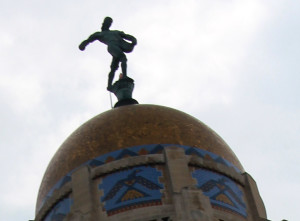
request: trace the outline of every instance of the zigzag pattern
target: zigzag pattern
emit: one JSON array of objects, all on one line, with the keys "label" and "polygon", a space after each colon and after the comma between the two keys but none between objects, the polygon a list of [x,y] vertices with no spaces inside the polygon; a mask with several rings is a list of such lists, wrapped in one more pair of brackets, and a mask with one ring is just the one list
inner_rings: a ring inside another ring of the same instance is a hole
[{"label": "zigzag pattern", "polygon": [[[231,163],[230,162],[215,154],[195,147],[191,147],[187,146],[172,144],[150,144],[146,145],[131,147],[119,150],[102,155],[86,162],[82,165],[88,165],[92,167],[97,167],[109,162],[132,156],[136,156],[150,154],[158,154],[162,153],[164,148],[168,146],[175,146],[180,147],[184,149],[186,155],[195,155],[199,157],[215,161],[215,162],[220,163],[228,167],[233,167],[236,171],[240,173],[240,170]],[[59,188],[67,182],[71,181],[71,175],[74,170],[71,170],[68,174],[55,184],[53,188],[49,192],[43,201],[41,207],[47,199],[52,196],[54,190]]]},{"label": "zigzag pattern", "polygon": [[158,179],[162,174],[156,168],[148,166],[140,166],[128,170],[116,172],[109,175],[103,178],[102,182],[103,183],[99,185],[99,189],[103,189],[104,195],[100,200],[104,205],[105,211],[106,209],[108,215],[118,213],[115,211],[125,211],[140,206],[138,205],[148,206],[160,204],[162,195],[160,191],[163,187],[159,182]]},{"label": "zigzag pattern", "polygon": [[71,198],[65,198],[62,200],[58,202],[48,213],[44,219],[44,221],[63,221],[63,220],[68,213],[69,213],[71,209],[71,204],[72,206],[73,202]]},{"label": "zigzag pattern", "polygon": [[223,175],[208,170],[202,169],[196,169],[191,175],[198,181],[197,186],[202,190],[204,194],[210,198],[211,203],[216,209],[220,208],[222,210],[230,211],[233,213],[238,214],[244,217],[247,217],[247,212],[246,205],[243,199],[243,192],[239,188],[237,184],[230,179]]}]

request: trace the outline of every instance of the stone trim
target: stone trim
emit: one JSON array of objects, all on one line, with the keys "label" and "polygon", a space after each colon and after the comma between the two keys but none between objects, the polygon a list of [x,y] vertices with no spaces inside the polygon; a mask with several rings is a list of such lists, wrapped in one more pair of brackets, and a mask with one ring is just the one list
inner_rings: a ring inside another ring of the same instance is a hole
[{"label": "stone trim", "polygon": [[201,167],[202,168],[212,170],[219,173],[223,174],[232,179],[238,183],[243,186],[245,186],[245,180],[244,176],[238,173],[234,168],[230,167],[228,167],[220,163],[214,162],[210,160],[203,159],[199,157],[193,156],[185,156],[188,158],[188,162],[189,166]]},{"label": "stone trim", "polygon": [[158,164],[164,164],[165,160],[162,154],[152,154],[150,155],[146,155],[130,157],[111,162],[94,168],[91,171],[91,178],[94,179],[100,176],[108,173],[112,173],[112,172],[130,167],[141,166],[139,165]]},{"label": "stone trim", "polygon": [[162,218],[170,217],[168,221],[174,220],[175,214],[174,207],[171,205],[161,205],[159,206],[155,206],[142,208],[138,208],[134,210],[134,214],[132,217],[132,213],[120,213],[113,216],[111,216],[106,220],[113,221],[127,220],[136,221],[159,221],[163,220]]},{"label": "stone trim", "polygon": [[[233,164],[227,160],[222,157],[217,155],[214,153],[195,147],[186,146],[177,144],[150,144],[146,145],[141,145],[125,148],[104,154],[97,157],[89,160],[76,168],[72,170],[63,177],[51,188],[43,199],[44,203],[45,198],[50,198],[54,190],[59,188],[62,186],[62,182],[65,182],[67,177],[71,177],[71,174],[75,171],[84,166],[90,166],[91,168],[95,168],[113,161],[117,161],[124,158],[138,156],[146,155],[146,156],[158,154],[162,154],[164,148],[173,147],[178,147],[184,149],[185,155],[188,156],[192,156],[199,157],[205,160],[209,160],[216,163],[220,163],[229,167],[229,168],[233,167],[236,172],[240,173],[241,171]],[[36,215],[40,209],[44,205],[41,202],[38,206],[39,207],[36,211]]]},{"label": "stone trim", "polygon": [[69,182],[65,184],[59,189],[55,190],[52,196],[47,200],[43,206],[39,211],[35,219],[35,221],[42,221],[47,214],[55,205],[57,203],[66,196],[72,192],[72,186],[71,182]]},{"label": "stone trim", "polygon": [[[91,169],[91,179],[95,179],[100,176],[119,170],[127,168],[132,167],[143,165],[156,164],[166,164],[165,154],[150,154],[148,155],[134,156],[110,162],[105,164]],[[245,177],[237,172],[234,168],[226,166],[220,163],[219,163],[199,157],[191,155],[185,155],[186,161],[188,164],[188,166],[194,166],[203,168],[211,170],[225,175],[237,182],[241,185],[245,187]],[[59,189],[55,190],[53,194],[45,203],[38,213],[36,217],[35,221],[41,221],[44,217],[51,209],[57,202],[67,195],[72,192],[71,182],[69,182]]]},{"label": "stone trim", "polygon": [[252,215],[254,220],[267,220],[267,216],[264,204],[259,193],[258,188],[255,181],[249,174],[245,172],[243,175],[245,178],[245,189],[246,197],[248,202],[249,210],[251,210],[251,215]]},{"label": "stone trim", "polygon": [[[142,165],[153,164],[166,164],[165,159],[163,154],[153,154],[149,155],[146,155],[130,157],[110,162],[105,164],[91,169],[91,178],[94,179],[104,174],[110,173],[118,170],[123,169],[130,167]],[[234,168],[225,166],[225,165],[208,160],[195,156],[186,155],[187,160],[189,166],[195,166],[212,170],[218,172],[227,176],[240,184],[240,185],[245,186],[245,180],[244,176],[238,173]]]}]

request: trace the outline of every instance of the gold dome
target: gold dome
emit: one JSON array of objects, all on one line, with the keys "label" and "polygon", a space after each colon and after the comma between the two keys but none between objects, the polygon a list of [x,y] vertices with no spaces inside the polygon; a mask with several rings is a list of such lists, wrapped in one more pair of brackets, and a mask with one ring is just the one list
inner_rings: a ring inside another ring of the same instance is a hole
[{"label": "gold dome", "polygon": [[45,196],[56,183],[69,172],[86,162],[103,154],[129,147],[150,144],[174,144],[195,147],[211,152],[220,156],[229,161],[242,171],[244,171],[242,166],[236,156],[222,138],[204,124],[195,118],[189,115],[177,110],[165,107],[153,105],[129,105],[110,110],[98,115],[85,123],[76,130],[60,147],[50,162],[42,180],[38,196],[36,208],[39,208]]}]

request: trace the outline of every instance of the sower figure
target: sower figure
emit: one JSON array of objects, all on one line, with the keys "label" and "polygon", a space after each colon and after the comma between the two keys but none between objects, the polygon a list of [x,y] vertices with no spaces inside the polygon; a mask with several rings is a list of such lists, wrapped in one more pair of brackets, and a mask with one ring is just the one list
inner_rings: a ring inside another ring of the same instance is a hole
[{"label": "sower figure", "polygon": [[115,30],[109,30],[113,20],[109,17],[106,17],[103,22],[101,32],[97,32],[91,35],[88,39],[84,41],[79,45],[79,49],[83,51],[88,44],[96,40],[97,40],[107,45],[107,50],[113,57],[111,65],[111,70],[109,74],[107,90],[112,91],[112,84],[115,73],[119,66],[120,61],[123,75],[123,77],[127,77],[127,59],[125,53],[128,53],[132,51],[137,42],[136,38],[121,31]]}]

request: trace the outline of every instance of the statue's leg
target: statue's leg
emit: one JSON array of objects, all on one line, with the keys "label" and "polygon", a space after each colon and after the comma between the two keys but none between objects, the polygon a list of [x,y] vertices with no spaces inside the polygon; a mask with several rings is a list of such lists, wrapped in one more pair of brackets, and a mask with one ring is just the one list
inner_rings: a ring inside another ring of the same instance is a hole
[{"label": "statue's leg", "polygon": [[119,60],[117,58],[113,57],[111,65],[111,70],[108,77],[108,89],[107,87],[108,91],[110,87],[111,89],[113,80],[116,70],[118,69],[119,64]]},{"label": "statue's leg", "polygon": [[128,76],[127,75],[127,59],[125,54],[124,53],[120,59],[122,71],[124,77]]}]

